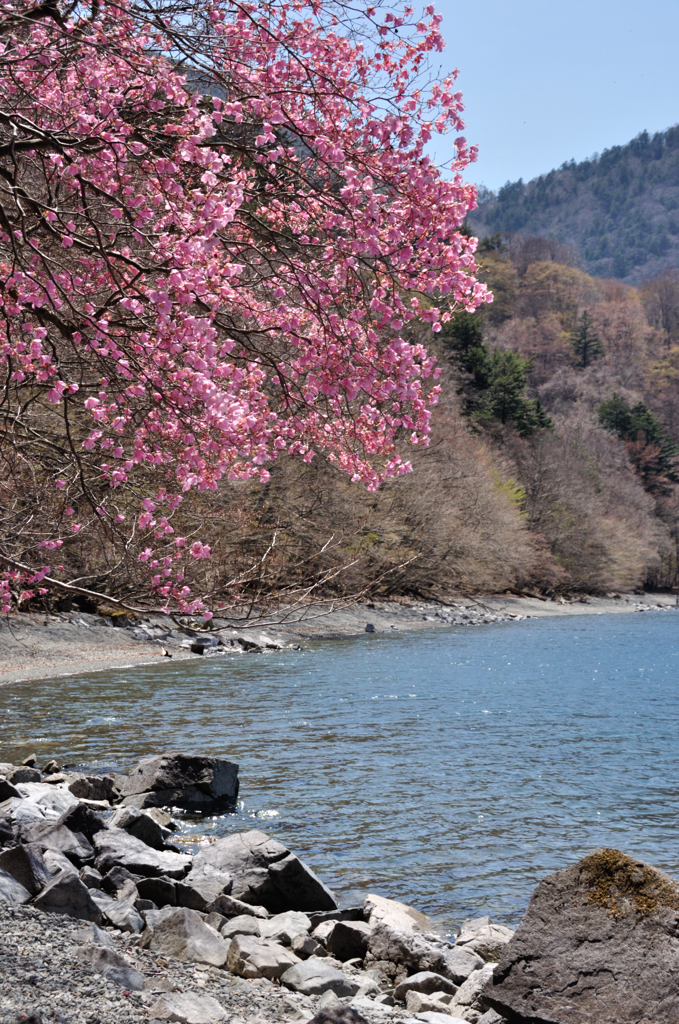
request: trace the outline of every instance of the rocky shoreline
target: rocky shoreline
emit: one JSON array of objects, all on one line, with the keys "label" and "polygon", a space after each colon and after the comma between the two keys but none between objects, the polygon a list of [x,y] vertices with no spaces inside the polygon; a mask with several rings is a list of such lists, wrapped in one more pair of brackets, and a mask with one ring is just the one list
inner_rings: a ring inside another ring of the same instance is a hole
[{"label": "rocky shoreline", "polygon": [[484,918],[464,922],[458,935],[444,939],[420,911],[377,894],[367,894],[361,906],[342,907],[312,869],[282,844],[256,829],[186,846],[172,842],[177,809],[195,815],[220,813],[233,806],[238,794],[238,766],[222,758],[169,754],[144,760],[128,775],[69,774],[53,761],[38,768],[33,757],[22,765],[0,764],[0,1021],[16,1024],[118,1024],[169,1021],[200,1024],[312,1021],[316,1024],[604,1024],[666,1024],[679,1018],[679,884],[664,874],[615,850],[601,850],[539,883],[517,932]]},{"label": "rocky shoreline", "polygon": [[543,617],[678,610],[675,595],[617,595],[604,598],[584,597],[569,601],[507,595],[474,599],[452,598],[447,602],[425,602],[413,600],[367,601],[330,609],[322,605],[306,607],[303,619],[287,618],[282,614],[244,624],[239,628],[215,618],[207,629],[189,619],[176,622],[164,615],[103,615],[74,610],[69,612],[15,614],[0,621],[0,684],[50,678],[87,672],[210,657],[230,657],[296,648],[311,640],[338,638],[363,634],[384,634],[458,626],[473,626]]}]

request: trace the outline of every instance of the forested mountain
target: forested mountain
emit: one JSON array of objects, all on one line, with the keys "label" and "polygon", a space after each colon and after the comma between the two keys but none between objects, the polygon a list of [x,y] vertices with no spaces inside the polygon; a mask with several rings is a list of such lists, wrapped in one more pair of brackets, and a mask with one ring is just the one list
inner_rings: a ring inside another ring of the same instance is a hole
[{"label": "forested mountain", "polygon": [[651,136],[645,131],[626,145],[613,147],[579,164],[572,161],[529,182],[509,182],[496,194],[482,192],[479,208],[467,219],[474,233],[480,236],[501,232],[553,238],[575,249],[582,267],[596,277],[615,278],[630,283],[637,283],[670,267],[679,267],[679,125]]},{"label": "forested mountain", "polygon": [[597,279],[560,260],[559,247],[539,239],[513,240],[511,246],[493,236],[480,242],[481,275],[493,291],[494,301],[474,313],[456,312],[437,336],[424,323],[413,333],[437,356],[442,372],[440,401],[433,414],[431,447],[412,449],[413,472],[367,494],[318,457],[309,465],[290,460],[277,461],[266,486],[231,484],[221,493],[226,519],[239,527],[210,539],[225,564],[250,564],[276,544],[268,561],[267,574],[327,579],[321,590],[443,596],[452,592],[602,592],[677,585],[679,572],[679,278],[669,272],[639,290],[615,281]]}]

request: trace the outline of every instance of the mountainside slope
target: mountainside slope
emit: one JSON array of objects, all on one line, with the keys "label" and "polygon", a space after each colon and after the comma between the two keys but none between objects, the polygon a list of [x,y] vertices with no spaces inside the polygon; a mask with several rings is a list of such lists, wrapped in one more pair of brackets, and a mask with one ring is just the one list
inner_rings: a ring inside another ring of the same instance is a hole
[{"label": "mountainside slope", "polygon": [[521,180],[507,184],[496,194],[481,195],[480,207],[467,218],[470,226],[478,236],[515,232],[529,236],[552,237],[577,249],[584,270],[597,277],[612,277],[633,284],[657,274],[666,268],[679,266],[679,129],[678,125],[652,136],[644,131],[627,145],[614,147],[581,163],[570,162],[527,183]]}]

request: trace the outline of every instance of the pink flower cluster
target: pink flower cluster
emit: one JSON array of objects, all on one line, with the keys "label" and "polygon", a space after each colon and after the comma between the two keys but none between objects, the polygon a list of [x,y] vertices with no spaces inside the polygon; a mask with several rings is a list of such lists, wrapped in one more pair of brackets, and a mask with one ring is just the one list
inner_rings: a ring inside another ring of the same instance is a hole
[{"label": "pink flower cluster", "polygon": [[[164,32],[143,26],[131,5],[102,3],[95,16],[58,25],[52,17],[18,22],[35,4],[18,0],[1,5],[5,21],[0,89],[4,122],[22,153],[16,185],[30,196],[29,212],[2,223],[1,354],[11,386],[39,388],[49,406],[76,405],[88,423],[82,451],[100,454],[100,471],[111,490],[138,485],[139,471],[152,466],[166,476],[167,490],[142,496],[135,528],[145,544],[137,559],[150,570],[149,586],[169,605],[196,610],[177,562],[185,553],[179,537],[174,555],[158,559],[156,543],[174,532],[170,519],[187,491],[217,488],[221,479],[268,478],[267,464],[283,452],[311,460],[319,451],[354,480],[374,490],[384,478],[409,471],[399,440],[425,444],[437,392],[435,363],[422,345],[407,341],[408,324],[422,319],[440,331],[440,301],[473,310],[489,296],[475,278],[475,242],[457,231],[476,196],[460,174],[474,154],[460,135],[451,177],[444,177],[424,152],[433,132],[460,131],[462,104],[452,76],[423,89],[419,75],[427,55],[441,50],[440,18],[430,6],[411,32],[412,10],[378,21],[368,8],[371,42],[356,43],[315,2],[242,4],[231,0],[211,0],[204,30],[167,22]],[[182,31],[200,58],[202,94],[172,68],[173,31]],[[193,559],[209,558],[210,548],[196,540],[187,549]],[[62,539],[51,535],[41,546],[57,548]],[[68,535],[87,533],[69,522]],[[104,503],[96,515],[115,517]]]}]

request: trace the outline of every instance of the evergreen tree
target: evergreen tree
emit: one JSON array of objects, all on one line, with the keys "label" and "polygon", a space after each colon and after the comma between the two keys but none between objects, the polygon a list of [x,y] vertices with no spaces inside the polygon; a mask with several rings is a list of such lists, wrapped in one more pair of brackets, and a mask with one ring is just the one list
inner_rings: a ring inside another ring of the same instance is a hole
[{"label": "evergreen tree", "polygon": [[526,436],[538,429],[552,426],[538,399],[529,399],[526,394],[527,378],[532,363],[513,351],[489,350],[484,340],[480,317],[461,311],[443,329],[441,337],[466,377],[460,390],[463,395],[466,414],[480,423],[489,424],[495,420],[504,424],[513,423],[521,435]]},{"label": "evergreen tree", "polygon": [[679,468],[676,463],[679,446],[645,404],[640,402],[631,407],[620,395],[614,393],[613,397],[599,407],[598,413],[601,424],[624,441],[631,460],[649,490],[661,493],[667,489],[667,482],[679,483]]},{"label": "evergreen tree", "polygon": [[604,353],[604,345],[594,331],[589,313],[585,310],[580,316],[577,329],[571,335],[571,342],[577,365],[584,369],[596,358]]},{"label": "evergreen tree", "polygon": [[514,422],[519,433],[525,436],[540,428],[550,426],[551,422],[541,406],[539,400],[531,400],[526,397],[527,377],[531,362],[512,351],[495,350],[486,356],[485,367],[487,385],[479,396],[473,417],[480,422],[487,422],[494,419],[504,424]]}]

